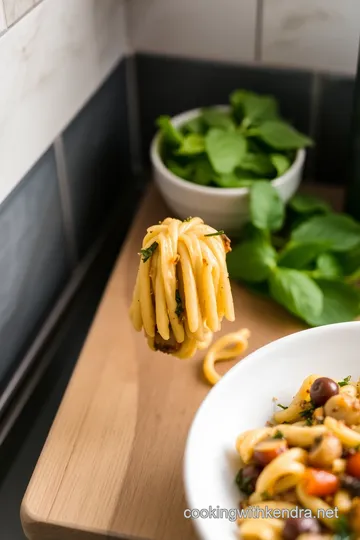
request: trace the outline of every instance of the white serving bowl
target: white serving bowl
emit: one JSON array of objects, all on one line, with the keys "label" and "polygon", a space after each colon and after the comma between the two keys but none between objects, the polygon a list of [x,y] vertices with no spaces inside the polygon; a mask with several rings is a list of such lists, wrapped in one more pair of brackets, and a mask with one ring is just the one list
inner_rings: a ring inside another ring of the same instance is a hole
[{"label": "white serving bowl", "polygon": [[[189,433],[184,460],[184,481],[188,509],[207,509],[211,506],[215,508],[228,509],[238,508],[240,496],[234,479],[239,467],[239,460],[235,451],[235,439],[243,431],[264,426],[273,414],[275,405],[272,401],[274,397],[278,398],[280,403],[289,404],[305,378],[311,374],[332,377],[340,381],[350,374],[356,381],[360,374],[359,356],[360,344],[360,322],[350,322],[320,327],[299,332],[273,342],[251,354],[230,370],[210,392],[198,410]],[[236,540],[238,536],[238,526],[227,519],[198,519],[192,520],[201,540]]]},{"label": "white serving bowl", "polygon": [[[239,232],[244,224],[249,220],[249,188],[221,188],[198,185],[180,178],[167,169],[160,155],[160,133],[156,133],[151,145],[150,154],[153,167],[153,173],[155,181],[162,195],[175,217],[185,219],[190,216],[199,216],[209,225],[217,229],[222,229],[230,234]],[[272,181],[273,186],[277,189],[282,199],[286,202],[295,194],[301,181],[306,152],[302,149],[297,152],[295,160],[286,173]],[[195,109],[171,118],[174,127],[179,127],[201,114],[201,109]],[[223,110],[229,110],[228,106],[217,106]]]}]

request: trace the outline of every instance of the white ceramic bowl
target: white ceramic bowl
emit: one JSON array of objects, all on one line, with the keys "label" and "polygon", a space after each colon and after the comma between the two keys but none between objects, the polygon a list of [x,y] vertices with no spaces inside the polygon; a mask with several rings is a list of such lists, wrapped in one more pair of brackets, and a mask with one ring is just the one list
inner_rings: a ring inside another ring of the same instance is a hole
[{"label": "white ceramic bowl", "polygon": [[[208,224],[217,229],[224,229],[228,234],[237,233],[249,218],[248,188],[218,188],[198,185],[180,178],[167,169],[162,160],[159,150],[160,134],[156,133],[151,145],[150,154],[153,167],[154,179],[163,197],[176,218],[185,219],[190,216],[199,216]],[[298,151],[294,162],[285,174],[272,181],[273,186],[277,189],[282,199],[286,202],[295,194],[301,181],[306,152],[302,149]],[[201,114],[201,109],[195,109],[171,118],[174,126],[179,127]],[[223,110],[228,110],[228,106],[218,106]]]},{"label": "white ceramic bowl", "polygon": [[[231,509],[238,508],[239,500],[239,493],[234,481],[239,465],[234,446],[237,435],[246,430],[263,426],[273,413],[274,409],[273,397],[279,398],[280,403],[288,404],[306,377],[311,374],[333,377],[340,380],[349,375],[356,379],[360,376],[359,356],[360,344],[360,322],[351,322],[325,326],[299,332],[271,343],[251,354],[232,368],[210,392],[198,410],[189,433],[184,460],[184,480],[188,509],[207,509],[211,508]],[[238,536],[236,523],[225,519],[198,519],[192,520],[201,540],[236,540]]]}]

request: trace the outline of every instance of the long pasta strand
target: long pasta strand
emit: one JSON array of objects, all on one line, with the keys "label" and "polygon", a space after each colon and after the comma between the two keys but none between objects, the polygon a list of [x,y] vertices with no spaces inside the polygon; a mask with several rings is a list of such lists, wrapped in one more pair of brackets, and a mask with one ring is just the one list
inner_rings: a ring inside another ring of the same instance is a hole
[{"label": "long pasta strand", "polygon": [[129,316],[136,331],[144,330],[150,348],[172,354],[181,358],[188,358],[194,355],[197,350],[206,348],[210,344],[214,332],[220,330],[222,321],[225,316],[230,322],[235,320],[234,308],[226,263],[226,254],[230,249],[230,241],[197,217],[183,222],[177,219],[167,218],[161,223],[148,228],[142,244],[141,258]]}]

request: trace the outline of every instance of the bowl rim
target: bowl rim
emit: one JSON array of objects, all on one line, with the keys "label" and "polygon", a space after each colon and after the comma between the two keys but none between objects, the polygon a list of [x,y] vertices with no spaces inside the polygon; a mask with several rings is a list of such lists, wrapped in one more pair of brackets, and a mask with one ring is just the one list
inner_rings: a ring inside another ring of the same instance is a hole
[{"label": "bowl rim", "polygon": [[[172,184],[180,188],[201,194],[206,194],[217,195],[224,198],[231,197],[235,195],[245,195],[249,193],[249,187],[227,188],[223,188],[207,186],[202,186],[185,180],[172,173],[165,165],[160,155],[159,146],[161,135],[160,131],[157,131],[151,142],[150,149],[150,156],[153,167]],[[279,188],[291,180],[295,172],[301,169],[304,163],[307,149],[303,148],[297,150],[295,159],[289,169],[283,175],[269,181],[275,188]],[[184,112],[178,115],[171,117],[171,120],[176,127],[182,126],[186,122],[200,115],[203,108],[196,108]],[[214,105],[210,107],[225,111],[231,108],[227,105]]]},{"label": "bowl rim", "polygon": [[[237,371],[241,370],[243,365],[257,360],[257,356],[260,360],[265,355],[271,352],[281,344],[302,339],[303,334],[317,334],[321,337],[338,329],[353,327],[360,329],[360,320],[337,323],[301,330],[275,340],[257,349],[242,359],[224,375],[216,385],[212,387],[198,408],[194,416],[187,436],[183,458],[183,483],[187,508],[195,508],[197,503],[194,499],[192,491],[189,471],[190,467],[190,455],[192,439],[204,410],[208,402],[213,399],[216,394],[222,391],[222,387],[227,380],[234,376]],[[203,540],[208,540],[207,532],[209,528],[203,524],[203,520],[194,520],[194,526],[199,537]]]}]

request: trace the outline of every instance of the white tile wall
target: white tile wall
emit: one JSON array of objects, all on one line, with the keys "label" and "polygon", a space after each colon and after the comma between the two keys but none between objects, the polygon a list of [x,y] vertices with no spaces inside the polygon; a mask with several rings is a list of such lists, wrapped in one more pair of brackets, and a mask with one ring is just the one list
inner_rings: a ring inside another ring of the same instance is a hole
[{"label": "white tile wall", "polygon": [[128,0],[128,17],[130,42],[136,51],[168,54],[205,59],[241,62],[254,60],[256,13],[257,2],[252,0]]},{"label": "white tile wall", "polygon": [[6,19],[7,25],[10,26],[23,16],[26,12],[32,9],[35,5],[42,0],[3,0]]},{"label": "white tile wall", "polygon": [[262,60],[266,63],[316,69],[339,73],[355,74],[360,33],[360,0],[264,0],[262,47]]},{"label": "white tile wall", "polygon": [[6,25],[5,14],[3,6],[2,1],[0,0],[0,34],[6,29]]},{"label": "white tile wall", "polygon": [[127,51],[124,0],[43,0],[43,2],[7,31],[0,39],[0,59],[1,73],[0,96],[0,202],[5,198],[91,96]]}]

